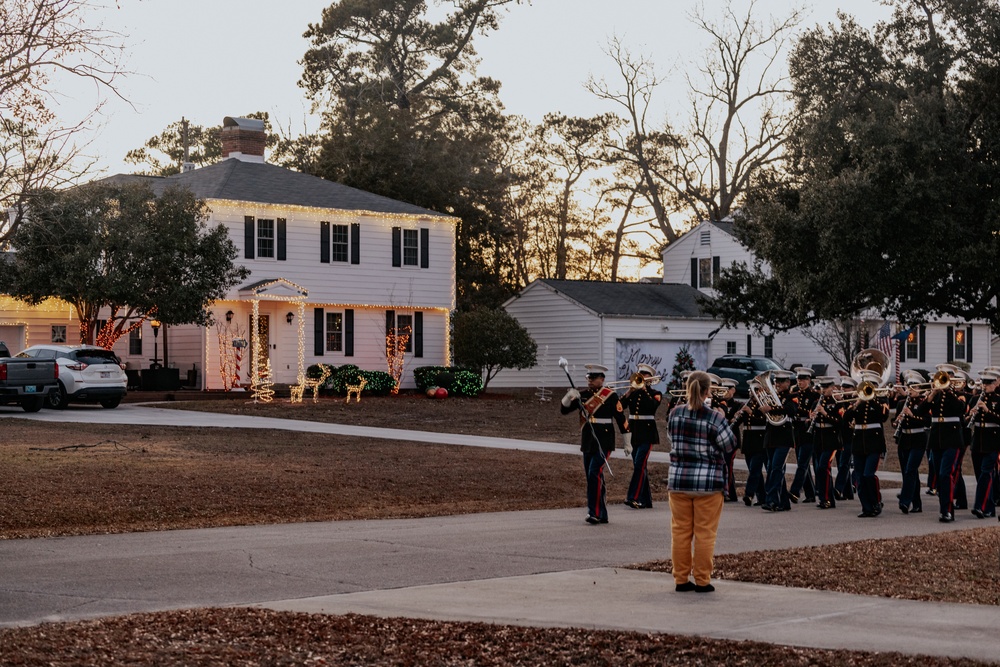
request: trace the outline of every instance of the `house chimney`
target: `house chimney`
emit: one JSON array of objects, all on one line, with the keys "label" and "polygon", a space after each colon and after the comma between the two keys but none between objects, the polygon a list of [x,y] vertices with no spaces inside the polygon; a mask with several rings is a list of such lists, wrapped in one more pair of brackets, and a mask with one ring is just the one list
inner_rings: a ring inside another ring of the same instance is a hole
[{"label": "house chimney", "polygon": [[182,116],[182,129],[183,159],[181,169],[181,173],[186,173],[192,171],[197,167],[190,161],[189,140],[189,136],[188,132],[189,126],[189,122]]},{"label": "house chimney", "polygon": [[263,121],[254,119],[225,117],[223,123],[221,138],[223,159],[236,158],[243,161],[263,163],[266,138]]}]

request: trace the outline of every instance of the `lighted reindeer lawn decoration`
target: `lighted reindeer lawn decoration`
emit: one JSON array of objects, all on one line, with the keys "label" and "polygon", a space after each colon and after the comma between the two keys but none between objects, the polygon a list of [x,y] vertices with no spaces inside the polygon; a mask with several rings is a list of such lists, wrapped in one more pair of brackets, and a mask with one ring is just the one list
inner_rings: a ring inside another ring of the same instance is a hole
[{"label": "lighted reindeer lawn decoration", "polygon": [[304,376],[300,376],[300,382],[290,388],[290,401],[294,403],[302,403],[305,390],[312,389],[312,400],[314,403],[318,402],[319,391],[331,374],[331,369],[325,365],[320,365],[321,374],[319,378],[309,378]]},{"label": "lighted reindeer lawn decoration", "polygon": [[344,385],[347,390],[347,395],[345,400],[345,404],[350,402],[352,394],[356,397],[356,402],[360,403],[361,393],[367,383],[366,379],[363,377],[359,379],[358,384],[352,385]]}]

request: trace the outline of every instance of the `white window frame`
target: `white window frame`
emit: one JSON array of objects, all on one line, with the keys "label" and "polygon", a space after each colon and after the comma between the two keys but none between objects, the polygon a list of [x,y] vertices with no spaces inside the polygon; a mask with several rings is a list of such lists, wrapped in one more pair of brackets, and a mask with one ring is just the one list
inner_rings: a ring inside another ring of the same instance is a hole
[{"label": "white window frame", "polygon": [[[403,267],[419,267],[420,262],[419,229],[415,228],[403,228],[401,232],[401,263]],[[408,239],[413,241],[408,246]],[[412,258],[409,256],[412,252]]]},{"label": "white window frame", "polygon": [[[275,219],[259,218],[255,220],[256,228],[256,235],[255,239],[256,247],[256,259],[267,259],[276,260],[277,238],[277,227]],[[269,251],[266,250],[269,244]],[[269,235],[265,232],[269,231]]]},{"label": "white window frame", "polygon": [[[331,223],[330,227],[331,249],[330,258],[332,262],[337,262],[346,263],[350,261],[350,229],[348,224],[341,224]],[[342,235],[342,240],[338,240],[338,235]]]}]

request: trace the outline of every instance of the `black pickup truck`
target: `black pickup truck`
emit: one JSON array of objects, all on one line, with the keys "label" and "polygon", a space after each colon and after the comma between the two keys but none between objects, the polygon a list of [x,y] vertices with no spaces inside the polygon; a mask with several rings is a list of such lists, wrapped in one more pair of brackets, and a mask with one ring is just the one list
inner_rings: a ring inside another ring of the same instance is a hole
[{"label": "black pickup truck", "polygon": [[58,389],[58,366],[54,359],[43,360],[12,358],[5,344],[0,341],[0,405],[17,404],[26,412],[36,412],[40,410],[49,392]]}]

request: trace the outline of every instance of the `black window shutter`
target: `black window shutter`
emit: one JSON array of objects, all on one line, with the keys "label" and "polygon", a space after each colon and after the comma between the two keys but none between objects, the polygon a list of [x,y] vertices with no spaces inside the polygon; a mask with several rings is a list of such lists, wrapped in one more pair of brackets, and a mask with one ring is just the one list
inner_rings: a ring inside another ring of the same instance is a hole
[{"label": "black window shutter", "polygon": [[354,356],[354,309],[345,309],[344,316],[344,346],[345,356],[351,357]]},{"label": "black window shutter", "polygon": [[329,263],[331,260],[331,233],[330,222],[326,221],[321,221],[320,226],[320,259],[321,263]]},{"label": "black window shutter", "polygon": [[420,264],[421,268],[429,268],[429,229],[425,228],[420,228]]},{"label": "black window shutter", "polygon": [[285,218],[277,218],[277,261],[286,261],[286,235],[287,223]]},{"label": "black window shutter", "polygon": [[954,348],[953,344],[954,330],[954,326],[947,326],[946,335],[946,361],[950,364],[954,359]]},{"label": "black window shutter", "polygon": [[414,315],[413,348],[415,357],[423,357],[423,344],[424,340],[423,331],[423,312],[415,312]]},{"label": "black window shutter", "polygon": [[392,267],[401,267],[401,227],[392,227]]},{"label": "black window shutter", "polygon": [[697,289],[698,287],[698,258],[691,258],[691,286]]},{"label": "black window shutter", "polygon": [[351,223],[351,257],[350,264],[360,264],[360,223]]},{"label": "black window shutter", "polygon": [[255,220],[253,216],[245,216],[244,223],[245,249],[245,259],[255,259]]},{"label": "black window shutter", "polygon": [[325,325],[323,308],[314,308],[314,356],[323,356],[325,351],[324,330]]},{"label": "black window shutter", "polygon": [[965,361],[971,363],[973,359],[972,354],[972,340],[973,326],[969,325],[966,329],[966,356]]},{"label": "black window shutter", "polygon": [[752,336],[748,334],[746,340],[746,353],[748,356],[752,355]]},{"label": "black window shutter", "polygon": [[392,334],[395,327],[395,314],[393,310],[386,310],[386,326],[385,330],[386,336],[386,353],[388,359],[389,351],[389,336]]},{"label": "black window shutter", "polygon": [[712,273],[713,287],[717,287],[718,282],[721,276],[721,258],[718,256],[714,256],[712,259]]},{"label": "black window shutter", "polygon": [[918,361],[922,363],[926,362],[925,343],[925,338],[926,326],[921,324],[919,329],[918,348],[919,354]]}]

